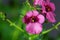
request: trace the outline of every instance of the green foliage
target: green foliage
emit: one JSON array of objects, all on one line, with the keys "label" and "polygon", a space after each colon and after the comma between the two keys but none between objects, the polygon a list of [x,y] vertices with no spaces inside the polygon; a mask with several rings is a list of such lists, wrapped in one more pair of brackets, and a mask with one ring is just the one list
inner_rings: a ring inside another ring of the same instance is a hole
[{"label": "green foliage", "polygon": [[[58,29],[58,27],[60,24],[60,22],[55,25],[50,29],[46,30],[46,23],[43,28],[44,29],[42,33],[37,35],[35,34],[36,35],[31,35],[27,33],[25,28],[26,26],[23,22],[22,20],[24,16],[26,13],[27,12],[31,10],[35,10],[34,9],[32,6],[32,2],[31,5],[27,2],[24,0],[22,1],[20,0],[20,5],[19,2],[18,4],[19,0],[13,0],[14,3],[15,4],[9,5],[11,4],[7,5],[3,5],[2,2],[2,0],[0,0],[0,40],[51,40],[53,39],[49,37],[47,33],[54,29]],[[60,40],[60,36],[58,36],[56,40]],[[23,29],[23,33],[22,31]],[[5,14],[6,14],[6,15],[5,16]],[[11,0],[11,1],[12,1],[12,0]]]},{"label": "green foliage", "polygon": [[21,15],[25,15],[26,13],[27,12],[31,10],[30,6],[27,4],[27,2],[26,2],[24,3],[23,4],[23,5],[20,9],[20,11]]},{"label": "green foliage", "polygon": [[0,14],[0,19],[1,17],[4,21],[5,20],[5,16],[1,11]]},{"label": "green foliage", "polygon": [[[25,30],[25,24],[23,24],[22,19],[24,14],[25,16],[26,12],[30,10],[29,5],[25,3],[24,2],[21,6],[21,3],[19,7],[17,6],[13,8],[12,8],[8,6],[2,7],[1,5],[0,9],[1,7],[3,12],[4,11],[2,14],[2,12],[0,12],[0,19],[5,19],[5,15],[3,13],[5,13],[6,13],[6,18],[9,18],[12,22],[17,23],[15,24]],[[21,32],[17,29],[12,26],[11,27],[7,21],[4,21],[4,22],[0,20],[0,29],[1,27],[0,32],[1,32],[0,36],[2,33],[2,37],[1,35],[2,38],[0,38],[2,40],[28,40],[28,36],[24,36],[27,34]],[[28,8],[29,8],[29,9],[28,10]],[[21,17],[21,15],[22,15],[22,16]]]}]

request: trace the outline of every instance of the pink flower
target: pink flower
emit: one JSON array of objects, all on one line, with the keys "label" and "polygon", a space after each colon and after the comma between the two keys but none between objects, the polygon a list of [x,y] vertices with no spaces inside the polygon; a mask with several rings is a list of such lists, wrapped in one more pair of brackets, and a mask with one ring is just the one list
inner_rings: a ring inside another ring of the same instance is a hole
[{"label": "pink flower", "polygon": [[42,29],[42,25],[38,23],[29,23],[26,27],[26,31],[31,34],[37,34],[41,33]]},{"label": "pink flower", "polygon": [[28,13],[24,16],[23,21],[25,24],[26,22],[26,31],[31,34],[39,34],[42,30],[42,23],[44,23],[45,19],[43,15],[39,14],[38,11],[35,10],[33,11],[26,12]]},{"label": "pink flower", "polygon": [[34,5],[42,5],[43,0],[34,0]]},{"label": "pink flower", "polygon": [[43,15],[39,14],[39,12],[35,10],[33,11],[26,12],[28,13],[24,16],[23,21],[23,22],[27,24],[32,23],[38,22],[42,24],[43,22],[44,24],[44,20],[45,20]]},{"label": "pink flower", "polygon": [[55,12],[55,7],[54,3],[50,2],[50,0],[45,0],[47,1],[43,1],[42,9],[42,13],[46,14],[46,19],[47,17],[48,21],[53,23],[56,22],[55,17],[54,10]]}]

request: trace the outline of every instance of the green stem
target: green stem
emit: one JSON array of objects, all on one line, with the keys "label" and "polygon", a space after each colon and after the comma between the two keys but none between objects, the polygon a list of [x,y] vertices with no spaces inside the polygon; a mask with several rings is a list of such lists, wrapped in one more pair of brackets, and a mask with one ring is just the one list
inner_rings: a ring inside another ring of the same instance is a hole
[{"label": "green stem", "polygon": [[34,34],[30,35],[29,33],[29,40],[32,40],[38,37],[39,35],[40,34],[36,34],[32,35]]},{"label": "green stem", "polygon": [[47,33],[53,30],[53,29],[57,29],[60,24],[60,22],[58,23],[55,25],[53,25],[55,26],[47,30],[42,32],[42,35]]},{"label": "green stem", "polygon": [[60,21],[56,26],[55,24],[55,28],[58,29],[59,24],[60,26]]},{"label": "green stem", "polygon": [[5,20],[10,23],[11,26],[13,26],[19,30],[23,32],[25,31],[16,25],[16,24],[12,22],[8,19]]},{"label": "green stem", "polygon": [[27,3],[30,7],[31,9],[32,7],[29,2],[30,1],[26,0]]},{"label": "green stem", "polygon": [[31,36],[30,38],[29,36],[29,40],[32,40]]},{"label": "green stem", "polygon": [[26,0],[27,3],[31,9],[32,10],[36,10],[36,8],[34,8],[34,7],[30,5],[29,0]]}]

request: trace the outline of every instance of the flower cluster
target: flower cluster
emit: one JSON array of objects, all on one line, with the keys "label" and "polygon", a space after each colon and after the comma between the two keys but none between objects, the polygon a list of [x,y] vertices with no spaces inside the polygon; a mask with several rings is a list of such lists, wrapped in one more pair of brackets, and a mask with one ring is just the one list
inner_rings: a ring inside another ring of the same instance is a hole
[{"label": "flower cluster", "polygon": [[42,29],[42,26],[46,18],[49,22],[53,23],[56,22],[55,17],[54,10],[55,12],[55,7],[54,3],[50,2],[50,0],[34,0],[34,4],[35,8],[37,5],[42,6],[40,9],[41,12],[39,12],[36,10],[34,10],[27,12],[23,19],[23,21],[26,25],[26,31],[30,34],[37,34],[41,33]]}]

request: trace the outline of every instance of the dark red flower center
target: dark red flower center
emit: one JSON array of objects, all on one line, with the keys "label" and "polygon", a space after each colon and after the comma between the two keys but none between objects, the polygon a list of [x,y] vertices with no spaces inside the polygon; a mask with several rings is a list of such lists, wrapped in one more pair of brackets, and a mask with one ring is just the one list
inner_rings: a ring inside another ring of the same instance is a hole
[{"label": "dark red flower center", "polygon": [[32,16],[31,18],[31,22],[38,22],[39,19],[35,16]]},{"label": "dark red flower center", "polygon": [[29,17],[25,16],[25,22],[26,24],[31,23],[38,22],[39,20],[37,16],[33,16]]},{"label": "dark red flower center", "polygon": [[48,5],[45,6],[46,12],[48,12],[52,11],[51,7]]}]

